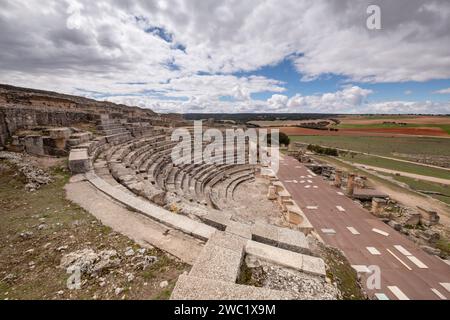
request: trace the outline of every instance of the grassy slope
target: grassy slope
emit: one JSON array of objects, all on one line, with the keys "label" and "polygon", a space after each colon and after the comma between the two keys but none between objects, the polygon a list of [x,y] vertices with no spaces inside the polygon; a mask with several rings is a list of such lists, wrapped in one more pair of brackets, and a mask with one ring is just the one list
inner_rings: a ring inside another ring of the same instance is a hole
[{"label": "grassy slope", "polygon": [[[334,157],[316,156],[315,157],[321,160],[341,167],[347,170],[367,176],[372,180],[382,184],[386,185],[395,190],[407,194],[411,194],[423,196],[425,198],[426,196],[421,194],[413,193],[407,189],[396,184],[386,179],[382,179],[372,174],[368,173],[350,165],[339,160],[339,158]],[[396,180],[403,183],[407,184],[412,190],[420,190],[440,192],[441,193],[450,195],[449,188],[435,183],[420,181],[410,178],[404,177],[400,177],[383,173],[383,175],[390,176]],[[437,195],[427,195],[431,197],[439,200],[450,205],[450,197],[441,196]]]},{"label": "grassy slope", "polygon": [[447,186],[442,186],[442,185],[430,182],[418,180],[407,177],[397,176],[393,176],[394,179],[398,181],[406,184],[412,189],[418,191],[429,191],[441,193],[446,196],[430,194],[430,196],[450,205],[450,188]]},{"label": "grassy slope", "polygon": [[450,179],[450,171],[419,165],[388,159],[365,155],[357,154],[355,155],[347,154],[341,158],[351,162],[384,168],[399,171],[422,175],[446,179]]},{"label": "grassy slope", "polygon": [[[127,247],[140,248],[136,243],[104,226],[91,215],[65,198],[65,192],[63,188],[69,177],[67,173],[59,168],[53,170],[54,182],[33,193],[24,192],[24,177],[16,174],[12,167],[0,161],[0,295],[0,299],[91,299],[95,296],[99,299],[119,299],[125,295],[126,299],[168,299],[179,274],[186,270],[188,266],[168,257],[164,252],[153,249],[146,254],[158,256],[158,262],[145,270],[135,268],[131,257],[126,257],[123,253]],[[86,276],[82,277],[83,284],[81,290],[69,291],[66,287],[67,275],[64,270],[58,267],[63,253],[57,250],[60,246],[68,246],[66,253],[87,248],[97,251],[114,249],[118,252],[121,259],[120,269],[115,268],[100,275],[106,279],[106,286],[100,287],[98,279]],[[34,234],[28,239],[22,239],[19,234],[29,230]],[[136,277],[133,282],[127,282],[126,272],[133,273]],[[124,288],[124,293],[117,297],[114,292],[116,287]],[[169,281],[169,286],[163,289],[159,287],[160,282],[165,280]],[[15,275],[14,280],[4,280],[7,274]],[[40,230],[36,227],[44,222],[47,229]],[[30,265],[34,261],[35,267]],[[63,294],[56,294],[62,290]]]}]

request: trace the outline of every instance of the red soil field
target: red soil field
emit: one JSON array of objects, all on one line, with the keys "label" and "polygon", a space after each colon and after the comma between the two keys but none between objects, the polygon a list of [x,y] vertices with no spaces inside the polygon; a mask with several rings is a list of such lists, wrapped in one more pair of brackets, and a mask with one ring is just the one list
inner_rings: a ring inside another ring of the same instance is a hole
[{"label": "red soil field", "polygon": [[399,122],[413,124],[450,124],[450,116],[418,116],[416,117],[406,116],[403,118],[391,118],[387,117],[380,119],[381,118],[371,119],[365,119],[361,117],[345,117],[340,119],[342,124],[380,124],[384,122]]},{"label": "red soil field", "polygon": [[433,136],[449,136],[446,132],[440,128],[425,128],[418,127],[416,128],[378,128],[356,129],[345,129],[343,130],[352,132],[377,133],[384,133],[393,134],[410,135]]},{"label": "red soil field", "polygon": [[406,135],[419,136],[423,136],[450,137],[446,132],[439,128],[383,128],[379,129],[375,128],[359,129],[339,129],[339,131],[330,131],[309,129],[305,128],[291,127],[280,127],[279,130],[289,135],[305,135],[328,136],[397,136],[402,136]]}]

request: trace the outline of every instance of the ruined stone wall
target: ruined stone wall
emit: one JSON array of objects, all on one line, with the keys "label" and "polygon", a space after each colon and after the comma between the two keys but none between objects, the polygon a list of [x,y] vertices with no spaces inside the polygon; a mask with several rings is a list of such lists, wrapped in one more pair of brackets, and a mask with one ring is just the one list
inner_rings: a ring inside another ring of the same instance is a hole
[{"label": "ruined stone wall", "polygon": [[40,110],[38,109],[19,106],[8,106],[6,107],[0,107],[0,141],[1,145],[4,145],[6,140],[10,138],[18,129],[30,129],[37,126],[56,126],[60,127],[71,126],[78,123],[96,122],[100,115],[90,113],[71,111],[56,111],[52,109],[47,110],[45,109]]},{"label": "ruined stone wall", "polygon": [[105,101],[98,101],[86,98],[46,91],[16,87],[8,85],[0,84],[0,146],[4,146],[6,141],[12,137],[18,129],[32,129],[33,127],[44,126],[66,127],[81,123],[94,122],[99,120],[101,116],[105,116],[110,119],[122,119],[126,122],[147,122],[152,125],[171,126],[175,126],[182,121],[180,116],[174,115],[160,115],[148,109],[144,109],[137,107],[132,107]]},{"label": "ruined stone wall", "polygon": [[8,133],[5,121],[5,118],[3,113],[1,109],[0,110],[0,147],[5,145],[7,137],[8,137]]}]

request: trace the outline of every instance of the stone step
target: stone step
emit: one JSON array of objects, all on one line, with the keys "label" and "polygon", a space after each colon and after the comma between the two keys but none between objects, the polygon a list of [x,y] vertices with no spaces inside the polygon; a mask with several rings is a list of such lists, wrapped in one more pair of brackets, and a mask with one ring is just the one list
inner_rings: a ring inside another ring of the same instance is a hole
[{"label": "stone step", "polygon": [[87,149],[72,149],[69,155],[69,168],[73,174],[76,174],[85,173],[92,169],[91,159],[89,158],[88,151]]},{"label": "stone step", "polygon": [[196,277],[192,276],[181,275],[178,280],[174,289],[171,295],[171,300],[288,300],[293,299],[293,296],[288,292],[243,285],[227,282]]},{"label": "stone step", "polygon": [[304,255],[283,249],[249,240],[246,245],[245,248],[247,262],[251,261],[256,262],[257,265],[261,264],[260,261],[266,262],[284,267],[293,269],[298,271],[312,274],[322,276],[326,275],[325,263],[323,259],[307,255]]},{"label": "stone step", "polygon": [[[231,248],[226,246],[217,241],[208,242],[193,266],[189,274],[191,276],[208,279],[230,282],[236,282],[239,275],[243,258],[243,250],[244,246],[242,242],[239,248],[238,246]],[[224,240],[226,241],[227,236],[226,235]]]},{"label": "stone step", "polygon": [[264,223],[255,223],[252,227],[251,234],[252,232],[252,240],[273,246],[292,251],[305,254],[310,254],[310,249],[304,233],[294,230],[275,226]]},{"label": "stone step", "polygon": [[131,134],[127,132],[128,133],[121,133],[113,135],[108,136],[106,137],[107,143],[113,144],[122,143],[129,141],[131,138]]},{"label": "stone step", "polygon": [[161,223],[165,225],[183,232],[205,241],[209,239],[216,230],[211,227],[193,220],[187,217],[181,215],[177,215],[171,212],[138,197],[126,193],[112,186],[92,172],[88,172],[86,175],[87,180],[99,190],[129,208]]},{"label": "stone step", "polygon": [[237,222],[231,221],[231,214],[227,214],[224,212],[219,212],[211,211],[201,219],[207,224],[221,231],[227,231],[245,238],[249,238],[255,241],[299,253],[307,254],[311,254],[311,251],[305,235],[301,232],[294,230],[275,226],[264,223],[257,223],[251,226]]}]

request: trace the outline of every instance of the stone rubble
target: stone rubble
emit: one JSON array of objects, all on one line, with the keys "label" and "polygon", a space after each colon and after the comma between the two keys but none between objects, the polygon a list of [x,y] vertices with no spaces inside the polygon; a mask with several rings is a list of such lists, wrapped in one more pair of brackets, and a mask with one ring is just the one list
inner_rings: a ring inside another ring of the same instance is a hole
[{"label": "stone rubble", "polygon": [[253,268],[252,276],[256,282],[262,284],[263,287],[276,290],[289,291],[297,300],[335,300],[340,298],[340,293],[337,287],[320,277],[302,273],[297,271],[276,266],[263,266],[258,268]]},{"label": "stone rubble", "polygon": [[[92,249],[87,248],[66,254],[61,258],[60,267],[66,269],[67,272],[70,273],[79,268],[82,275],[89,275],[95,277],[97,277],[105,271],[121,267],[122,260],[116,250],[104,250],[97,253]],[[139,258],[140,261],[134,264],[134,268],[144,270],[149,266],[155,263],[158,259],[154,256],[148,256],[140,253],[146,251],[140,250],[139,255],[133,258]],[[127,272],[125,275],[128,282],[132,282],[135,278],[134,274]],[[100,286],[104,286],[106,284],[104,278],[100,277],[99,282]],[[123,273],[122,269],[117,272]]]},{"label": "stone rubble", "polygon": [[10,152],[0,151],[0,160],[6,160],[18,168],[19,172],[20,172],[26,177],[27,183],[25,186],[26,191],[33,192],[40,188],[42,184],[43,185],[49,184],[53,181],[51,177],[43,170],[34,166],[24,155]]}]

